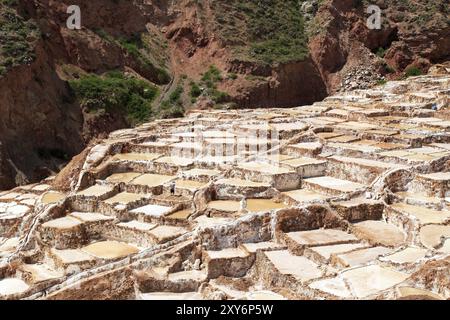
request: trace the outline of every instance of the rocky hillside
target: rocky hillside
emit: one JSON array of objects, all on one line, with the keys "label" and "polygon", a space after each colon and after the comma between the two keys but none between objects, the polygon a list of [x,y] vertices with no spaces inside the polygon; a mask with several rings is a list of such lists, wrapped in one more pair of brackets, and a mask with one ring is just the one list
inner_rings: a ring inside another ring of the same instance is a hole
[{"label": "rocky hillside", "polygon": [[[186,109],[217,107],[236,108],[245,107],[294,106],[311,103],[339,90],[374,85],[388,78],[398,78],[425,72],[430,64],[449,60],[450,44],[449,10],[447,1],[387,0],[373,1],[383,9],[383,29],[367,30],[367,1],[358,0],[251,0],[243,3],[237,0],[98,0],[0,0],[0,190],[38,180],[56,171],[74,155],[79,153],[92,139],[116,129],[131,126],[149,119],[181,116]],[[66,28],[67,5],[78,4],[81,9],[82,30],[70,30]]]}]

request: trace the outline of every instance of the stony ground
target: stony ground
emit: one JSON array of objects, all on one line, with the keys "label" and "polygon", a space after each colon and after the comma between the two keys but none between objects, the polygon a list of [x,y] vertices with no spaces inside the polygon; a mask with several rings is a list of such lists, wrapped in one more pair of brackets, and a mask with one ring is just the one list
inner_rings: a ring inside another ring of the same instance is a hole
[{"label": "stony ground", "polygon": [[354,91],[330,97],[315,105],[286,109],[193,111],[183,119],[155,121],[136,128],[115,132],[90,150],[77,175],[70,171],[70,192],[56,190],[54,179],[0,193],[0,297],[4,299],[415,299],[449,299],[450,209],[450,127],[449,100],[450,70],[442,67],[433,69],[434,74],[393,82],[371,89]]}]

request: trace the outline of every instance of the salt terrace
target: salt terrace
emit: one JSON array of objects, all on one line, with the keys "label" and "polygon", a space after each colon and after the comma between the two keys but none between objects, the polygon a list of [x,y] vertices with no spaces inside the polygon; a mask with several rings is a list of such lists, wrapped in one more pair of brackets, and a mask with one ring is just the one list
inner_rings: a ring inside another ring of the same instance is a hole
[{"label": "salt terrace", "polygon": [[[313,105],[288,109],[191,111],[184,119],[159,120],[133,129],[117,131],[91,149],[78,178],[73,181],[71,192],[60,192],[52,187],[52,177],[40,183],[0,193],[0,298],[5,299],[358,299],[450,298],[448,257],[450,253],[450,75],[416,77],[368,90],[360,90],[330,97]],[[439,272],[444,275],[428,277],[426,272]]]}]

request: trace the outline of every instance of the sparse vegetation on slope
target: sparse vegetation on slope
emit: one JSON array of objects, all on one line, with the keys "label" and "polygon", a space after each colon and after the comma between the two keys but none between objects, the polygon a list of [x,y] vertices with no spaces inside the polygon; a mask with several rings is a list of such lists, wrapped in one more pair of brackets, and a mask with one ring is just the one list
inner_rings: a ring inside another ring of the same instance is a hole
[{"label": "sparse vegetation on slope", "polygon": [[111,112],[118,112],[122,113],[130,124],[134,125],[150,119],[154,113],[151,105],[158,93],[158,88],[142,80],[131,77],[127,77],[119,72],[111,72],[103,76],[93,75],[82,76],[80,79],[69,81],[70,86],[74,91],[82,106],[89,112],[96,112],[100,111]]},{"label": "sparse vegetation on slope", "polygon": [[166,49],[167,43],[163,38],[155,40],[156,35],[150,34],[136,34],[127,38],[123,37],[116,39],[103,30],[99,29],[94,31],[106,41],[119,45],[125,52],[133,57],[139,64],[145,68],[151,68],[155,70],[157,79],[161,84],[167,84],[170,80],[170,76],[165,67],[167,58],[163,51]]},{"label": "sparse vegetation on slope", "polygon": [[301,2],[296,0],[251,0],[247,1],[231,0],[217,0],[212,2],[217,22],[217,30],[227,44],[233,46],[239,59],[268,64],[304,60],[308,53],[304,22],[300,9]]},{"label": "sparse vegetation on slope", "polygon": [[23,64],[29,64],[35,59],[34,46],[34,42],[40,37],[40,33],[34,22],[30,20],[26,21],[25,19],[18,15],[14,8],[15,2],[14,0],[0,0],[0,76],[6,73],[8,69]]},{"label": "sparse vegetation on slope", "polygon": [[447,0],[424,1],[410,0],[391,0],[389,4],[390,7],[403,9],[403,13],[399,11],[396,16],[398,21],[406,23],[412,28],[416,28],[423,27],[430,22],[434,23],[441,22],[445,23],[445,19],[449,24],[448,15],[450,13],[450,9]]},{"label": "sparse vegetation on slope", "polygon": [[199,84],[193,81],[190,84],[191,89],[190,92],[192,102],[195,103],[197,98],[203,95],[208,97],[216,103],[221,103],[226,101],[229,96],[226,92],[223,92],[217,89],[217,84],[224,79],[221,72],[215,65],[211,65],[207,71],[203,74]]}]

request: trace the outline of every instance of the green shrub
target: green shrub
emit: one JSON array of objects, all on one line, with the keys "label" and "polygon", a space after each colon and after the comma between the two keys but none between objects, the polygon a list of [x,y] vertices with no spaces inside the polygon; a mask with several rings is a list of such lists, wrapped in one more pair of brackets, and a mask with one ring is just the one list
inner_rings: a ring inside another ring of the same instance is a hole
[{"label": "green shrub", "polygon": [[162,102],[158,111],[158,117],[165,119],[170,118],[184,117],[184,110],[182,100],[181,98],[184,91],[183,87],[180,83],[173,92],[169,95],[168,99]]},{"label": "green shrub", "polygon": [[3,5],[7,6],[12,7],[17,5],[17,0],[1,0],[0,3],[2,5]]},{"label": "green shrub", "polygon": [[113,37],[103,29],[97,28],[92,30],[104,40],[108,42],[113,42],[115,41],[114,37]]},{"label": "green shrub", "polygon": [[405,75],[406,77],[419,76],[423,74],[421,70],[419,68],[415,67],[410,67],[405,70]]},{"label": "green shrub", "polygon": [[169,83],[171,78],[171,77],[168,72],[164,69],[160,68],[157,68],[157,78],[160,83],[165,84]]},{"label": "green shrub", "polygon": [[228,75],[228,79],[235,80],[239,77],[238,76],[236,73],[229,73]]},{"label": "green shrub", "polygon": [[108,78],[114,78],[121,79],[125,79],[125,75],[121,71],[117,70],[111,70],[113,71],[109,71],[104,75]]},{"label": "green shrub", "polygon": [[395,73],[395,69],[389,65],[387,63],[384,67],[386,71],[386,72],[392,74],[390,73]]},{"label": "green shrub", "polygon": [[[200,85],[207,88],[203,91],[197,83],[193,82],[190,83],[191,88],[190,93],[191,98],[191,102],[194,103],[199,96],[203,94],[209,97],[216,103],[221,103],[229,100],[229,95],[225,92],[217,90],[217,83],[223,80],[222,74],[220,70],[215,66],[211,65],[201,78]],[[237,74],[229,73],[228,77],[235,75],[237,79]]]},{"label": "green shrub", "polygon": [[224,92],[217,90],[213,89],[210,93],[211,99],[216,103],[222,103],[227,101],[229,97],[229,95],[225,92]]},{"label": "green shrub", "polygon": [[136,40],[132,39],[120,39],[119,42],[122,47],[123,48],[130,54],[135,58],[137,58],[137,59],[141,57],[141,54],[139,50],[140,45],[139,44]]},{"label": "green shrub", "polygon": [[380,47],[379,47],[376,53],[377,56],[381,58],[384,58],[386,51],[384,48]]},{"label": "green shrub", "polygon": [[183,88],[180,84],[169,96],[169,102],[173,103],[174,104],[179,102],[181,98],[181,96],[183,92]]},{"label": "green shrub", "polygon": [[184,111],[183,107],[177,104],[175,105],[165,102],[163,102],[160,109],[158,113],[158,117],[163,119],[174,118],[179,118],[184,116]]},{"label": "green shrub", "polygon": [[5,68],[11,67],[15,65],[15,61],[14,58],[10,57],[7,57],[7,58],[3,60],[3,66],[7,67]]},{"label": "green shrub", "polygon": [[208,70],[208,71],[204,73],[201,80],[205,82],[206,83],[208,83],[212,84],[211,88],[215,83],[223,80],[221,73],[221,72],[218,68],[213,65],[211,65]]},{"label": "green shrub", "polygon": [[202,93],[202,91],[200,87],[195,82],[191,82],[190,85],[191,86],[190,95],[191,97],[195,98],[199,97]]},{"label": "green shrub", "polygon": [[142,80],[130,77],[126,77],[119,72],[109,72],[104,76],[92,75],[88,75],[76,80],[68,81],[81,104],[89,111],[104,110],[109,113],[118,112],[122,113],[126,118],[130,124],[134,125],[148,120],[152,115],[151,103],[156,97],[158,93],[158,88]]}]

